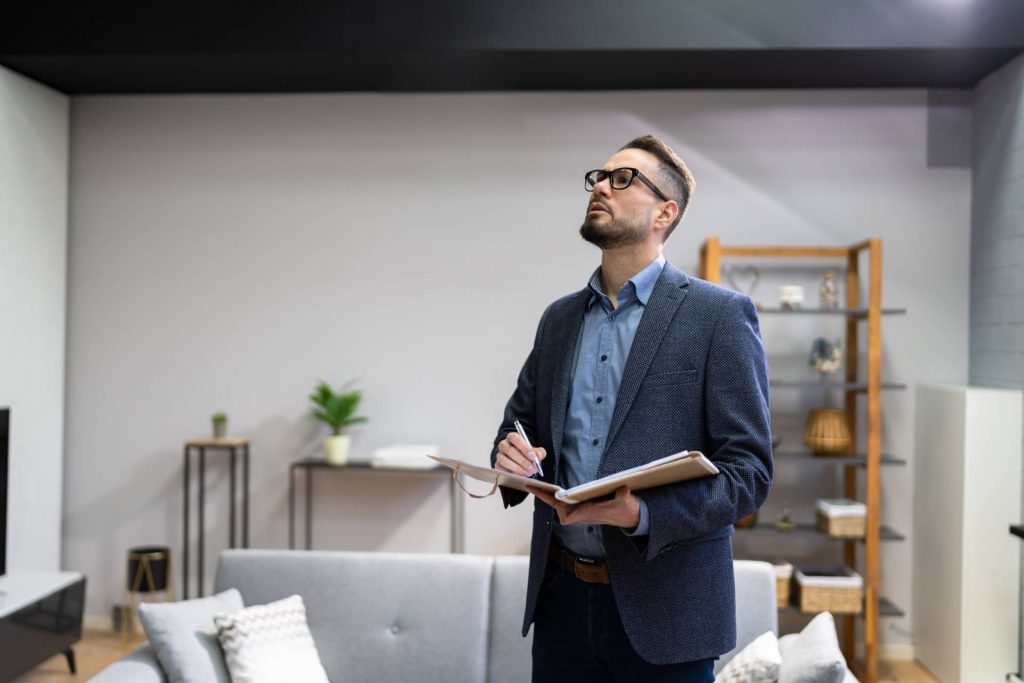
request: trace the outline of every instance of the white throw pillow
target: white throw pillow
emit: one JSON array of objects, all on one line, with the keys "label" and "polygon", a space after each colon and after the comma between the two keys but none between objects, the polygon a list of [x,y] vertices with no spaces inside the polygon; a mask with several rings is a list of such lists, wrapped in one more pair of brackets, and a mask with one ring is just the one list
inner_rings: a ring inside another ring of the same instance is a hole
[{"label": "white throw pillow", "polygon": [[715,678],[715,683],[775,683],[778,679],[782,660],[776,635],[769,630],[750,643],[730,660]]},{"label": "white throw pillow", "polygon": [[823,612],[814,617],[793,641],[787,645],[779,676],[779,683],[842,683],[846,677],[847,668],[845,659],[840,649],[836,633],[834,618],[829,612]]},{"label": "white throw pillow", "polygon": [[214,619],[232,683],[291,683],[295,681],[306,683],[329,683],[308,626],[303,600],[298,594],[287,598],[265,605],[252,606],[229,614],[216,614]]},{"label": "white throw pillow", "polygon": [[228,683],[230,679],[218,641],[216,629],[213,622],[214,614],[243,608],[244,604],[238,589],[230,589],[216,595],[197,599],[166,603],[141,603],[138,609],[143,628],[170,683],[193,683],[197,681]]}]

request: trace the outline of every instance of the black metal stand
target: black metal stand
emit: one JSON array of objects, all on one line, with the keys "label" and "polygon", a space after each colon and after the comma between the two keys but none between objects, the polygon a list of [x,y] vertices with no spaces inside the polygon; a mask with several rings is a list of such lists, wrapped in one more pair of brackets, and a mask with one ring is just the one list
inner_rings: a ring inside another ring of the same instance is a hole
[{"label": "black metal stand", "polygon": [[249,444],[247,439],[198,439],[186,442],[184,449],[183,508],[182,588],[184,600],[189,598],[190,572],[189,552],[190,540],[190,505],[191,455],[192,451],[198,452],[198,532],[197,537],[198,583],[197,596],[202,596],[204,587],[205,513],[205,471],[206,449],[216,452],[230,452],[229,549],[238,547],[236,540],[237,514],[236,509],[238,504],[236,479],[238,455],[241,455],[243,475],[242,489],[241,548],[249,548]]},{"label": "black metal stand", "polygon": [[419,469],[388,467],[376,467],[366,462],[353,462],[343,465],[335,465],[318,458],[304,458],[291,463],[289,469],[289,549],[295,549],[295,529],[296,475],[299,470],[305,470],[305,550],[312,550],[313,518],[312,514],[313,500],[313,489],[312,474],[314,470],[354,471],[387,473],[426,474],[441,475],[448,479],[451,511],[450,522],[450,553],[463,553],[463,530],[462,499],[455,480],[451,475],[451,470],[442,466],[426,469]]}]

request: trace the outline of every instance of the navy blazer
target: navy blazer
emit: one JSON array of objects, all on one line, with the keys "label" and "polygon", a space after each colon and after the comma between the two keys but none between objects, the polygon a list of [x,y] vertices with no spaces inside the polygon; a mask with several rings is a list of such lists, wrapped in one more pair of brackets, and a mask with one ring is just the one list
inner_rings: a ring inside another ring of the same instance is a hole
[{"label": "navy blazer", "polygon": [[[731,538],[735,521],[757,510],[768,494],[773,474],[767,367],[756,310],[747,296],[688,276],[667,262],[645,309],[629,353],[598,472],[601,477],[684,450],[702,451],[720,469],[720,474],[639,492],[649,510],[649,535],[639,538],[628,537],[615,527],[601,527],[613,595],[627,635],[638,654],[650,663],[667,664],[720,656],[736,645],[735,594]],[[494,465],[498,443],[514,430],[513,420],[518,417],[536,445],[546,449],[545,480],[553,482],[558,471],[577,340],[591,291],[586,288],[551,303],[541,318],[534,343],[509,402],[490,457]],[[552,537],[555,510],[535,498],[530,565],[523,631],[525,637],[533,617]],[[506,507],[522,502],[527,494],[502,487],[501,492]]]}]

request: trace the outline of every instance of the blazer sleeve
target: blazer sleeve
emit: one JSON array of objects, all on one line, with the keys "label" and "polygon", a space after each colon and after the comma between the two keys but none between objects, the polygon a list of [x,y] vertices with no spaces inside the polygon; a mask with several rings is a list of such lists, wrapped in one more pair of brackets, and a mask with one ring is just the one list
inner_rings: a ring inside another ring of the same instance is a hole
[{"label": "blazer sleeve", "polygon": [[637,493],[647,503],[649,515],[649,534],[645,546],[636,546],[648,560],[669,548],[716,534],[759,508],[768,494],[773,474],[767,362],[760,334],[756,310],[747,296],[730,296],[724,304],[711,338],[705,374],[704,402],[709,458],[720,470],[719,475],[692,480]]},{"label": "blazer sleeve", "polygon": [[[550,306],[541,317],[535,337],[534,345],[519,374],[516,387],[504,410],[502,422],[494,441],[490,457],[491,468],[495,466],[499,443],[511,432],[515,431],[514,420],[518,419],[528,434],[537,435],[536,387],[537,363],[544,326],[550,310]],[[504,487],[499,488],[505,508],[520,504],[528,495],[524,492]]]}]

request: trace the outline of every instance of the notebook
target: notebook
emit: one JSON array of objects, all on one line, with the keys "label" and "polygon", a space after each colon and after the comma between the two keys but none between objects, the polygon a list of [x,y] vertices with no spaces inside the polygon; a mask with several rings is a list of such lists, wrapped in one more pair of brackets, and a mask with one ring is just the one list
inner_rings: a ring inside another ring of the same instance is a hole
[{"label": "notebook", "polygon": [[456,471],[476,480],[527,492],[527,485],[552,494],[558,499],[568,503],[579,503],[609,495],[622,486],[627,486],[634,492],[681,481],[718,474],[718,468],[699,451],[683,451],[636,467],[621,471],[567,490],[550,483],[437,455],[427,456]]}]

